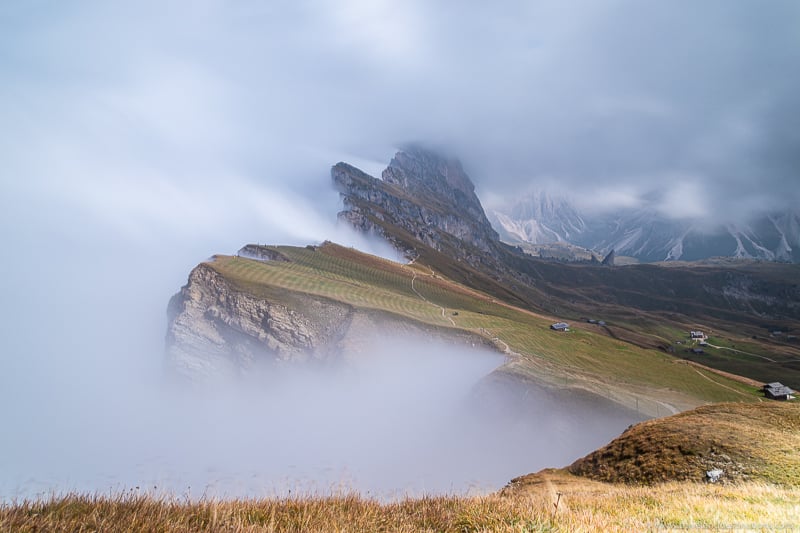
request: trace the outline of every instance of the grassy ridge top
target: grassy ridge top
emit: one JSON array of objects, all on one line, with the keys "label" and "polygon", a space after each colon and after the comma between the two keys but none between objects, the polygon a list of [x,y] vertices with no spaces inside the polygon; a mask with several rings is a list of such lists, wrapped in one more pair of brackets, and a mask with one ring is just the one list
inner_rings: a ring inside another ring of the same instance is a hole
[{"label": "grassy ridge top", "polygon": [[637,483],[650,483],[669,480],[702,480],[708,470],[722,469],[726,481],[758,480],[788,485],[800,485],[800,406],[792,402],[766,402],[757,404],[726,403],[705,406],[670,417],[643,422],[632,427],[608,445],[575,462],[569,469],[572,473],[601,481]]},{"label": "grassy ridge top", "polygon": [[297,292],[339,301],[360,309],[389,312],[404,320],[412,320],[435,326],[469,331],[494,341],[498,348],[512,355],[506,371],[555,386],[581,388],[607,397],[630,408],[655,416],[709,402],[728,401],[757,401],[755,388],[698,367],[690,366],[660,351],[644,349],[603,335],[592,325],[579,325],[567,333],[556,333],[548,328],[558,318],[539,315],[498,301],[490,296],[455,282],[421,263],[404,265],[332,244],[327,244],[316,248],[268,247],[286,257],[289,261],[259,261],[233,256],[218,256],[208,265],[241,290],[280,302]]}]

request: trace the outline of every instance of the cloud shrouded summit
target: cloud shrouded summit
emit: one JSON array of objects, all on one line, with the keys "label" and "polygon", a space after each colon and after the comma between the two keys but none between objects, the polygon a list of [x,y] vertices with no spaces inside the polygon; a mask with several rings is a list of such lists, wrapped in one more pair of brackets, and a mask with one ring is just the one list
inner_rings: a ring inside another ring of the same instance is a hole
[{"label": "cloud shrouded summit", "polygon": [[[345,160],[369,172],[383,169],[398,145],[415,140],[442,146],[461,159],[485,208],[524,189],[548,185],[594,207],[651,205],[673,216],[745,218],[753,211],[798,205],[798,103],[800,91],[800,5],[792,0],[644,3],[634,1],[510,2],[500,7],[481,3],[357,1],[243,2],[143,2],[121,5],[88,1],[7,3],[0,8],[0,160],[0,229],[5,248],[18,260],[3,263],[2,287],[8,303],[0,327],[10,342],[0,381],[10,392],[22,386],[12,378],[29,366],[46,369],[52,350],[97,354],[97,361],[116,361],[82,345],[84,330],[93,340],[101,329],[131,352],[161,345],[164,301],[192,265],[213,253],[234,251],[247,242],[302,244],[329,239],[343,243],[349,237],[333,224],[341,202],[329,182],[329,165]],[[147,317],[148,335],[101,312],[113,296],[130,301],[129,318]],[[48,314],[38,322],[39,302],[47,302]],[[44,322],[58,342],[39,335]]]},{"label": "cloud shrouded summit", "polygon": [[[2,8],[2,84],[0,152],[5,163],[3,187],[7,192],[42,194],[42,202],[65,203],[102,221],[129,226],[144,223],[173,227],[202,219],[224,183],[232,198],[253,196],[251,188],[269,191],[273,206],[299,202],[290,193],[330,206],[333,196],[314,196],[331,162],[356,158],[385,162],[399,143],[417,139],[444,144],[463,159],[485,203],[542,185],[562,187],[596,207],[615,206],[620,197],[680,217],[740,218],[760,209],[774,210],[798,203],[799,140],[796,94],[800,93],[800,6],[795,2],[673,2],[647,5],[632,1],[570,2],[512,2],[503,6],[441,2],[360,2],[230,3],[207,1],[164,4],[149,1],[125,7],[88,2],[19,4]],[[686,203],[687,192],[714,199],[703,204]]]}]

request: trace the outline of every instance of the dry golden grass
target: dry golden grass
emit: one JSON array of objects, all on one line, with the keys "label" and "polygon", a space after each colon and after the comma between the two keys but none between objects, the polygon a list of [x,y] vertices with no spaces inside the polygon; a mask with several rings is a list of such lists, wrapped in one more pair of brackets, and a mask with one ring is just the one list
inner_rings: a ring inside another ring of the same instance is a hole
[{"label": "dry golden grass", "polygon": [[642,531],[683,529],[710,530],[782,531],[795,529],[800,522],[800,489],[763,484],[717,485],[673,482],[651,487],[616,485],[585,480],[560,471],[547,471],[516,480],[502,493],[479,497],[434,496],[383,503],[353,495],[322,497],[296,497],[285,499],[187,502],[175,499],[132,494],[101,497],[74,495],[42,501],[26,502],[0,507],[0,531],[220,531],[353,532],[357,531],[428,532],[620,531]]},{"label": "dry golden grass", "polygon": [[706,406],[665,418],[646,421],[632,427],[606,446],[577,461],[570,468],[570,472],[602,481],[618,482],[651,483],[669,480],[702,480],[707,470],[720,469],[724,471],[723,481],[763,481],[787,485],[800,485],[800,405],[793,402],[770,402],[755,404],[727,403]]},{"label": "dry golden grass", "polygon": [[548,519],[543,509],[538,509],[525,499],[495,497],[465,498],[446,496],[418,498],[383,504],[354,495],[263,500],[206,501],[190,502],[144,496],[95,497],[72,495],[63,498],[40,502],[26,502],[0,509],[0,530],[9,531],[284,531],[309,532],[386,531],[410,532],[425,531],[539,531]]},{"label": "dry golden grass", "polygon": [[[555,531],[639,531],[680,530],[709,531],[727,530],[742,531],[796,531],[800,524],[800,488],[753,482],[726,485],[675,481],[652,486],[616,484],[593,481],[558,470],[549,470],[515,479],[503,492],[504,496],[518,499],[527,498],[536,502],[535,506],[549,506],[554,511],[551,523]],[[558,506],[557,512],[554,505],[557,500]]]}]

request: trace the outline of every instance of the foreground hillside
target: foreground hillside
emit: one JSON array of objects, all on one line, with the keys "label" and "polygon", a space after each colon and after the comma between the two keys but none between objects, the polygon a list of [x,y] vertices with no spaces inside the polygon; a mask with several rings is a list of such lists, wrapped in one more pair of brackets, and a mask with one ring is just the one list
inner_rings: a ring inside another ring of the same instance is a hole
[{"label": "foreground hillside", "polygon": [[[572,464],[567,470],[573,474],[600,481],[646,484],[676,480],[699,481],[704,480],[708,471],[721,469],[720,483],[757,481],[796,486],[800,485],[800,406],[793,402],[778,402],[770,401],[758,404],[725,403],[705,406],[669,417],[642,422],[630,428],[610,443]],[[524,484],[526,478],[519,478],[518,482]]]}]

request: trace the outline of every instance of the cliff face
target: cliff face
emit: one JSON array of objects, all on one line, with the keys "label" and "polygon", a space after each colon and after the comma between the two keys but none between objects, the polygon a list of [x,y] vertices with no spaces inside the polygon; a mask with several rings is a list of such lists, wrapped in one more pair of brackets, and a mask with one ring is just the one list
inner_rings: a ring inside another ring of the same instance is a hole
[{"label": "cliff face", "polygon": [[466,256],[469,247],[473,247],[481,252],[493,254],[499,240],[498,235],[491,226],[474,191],[474,186],[458,161],[444,158],[419,148],[413,148],[396,154],[379,180],[345,163],[339,163],[332,168],[332,180],[342,196],[344,209],[339,216],[360,230],[377,234],[389,240],[402,250],[410,253],[409,237],[435,249],[456,256]]},{"label": "cliff face", "polygon": [[180,374],[192,377],[231,374],[246,371],[258,365],[286,361],[295,361],[326,357],[335,352],[336,345],[346,331],[353,314],[352,308],[340,303],[298,295],[291,306],[260,298],[235,288],[209,265],[204,263],[196,267],[190,274],[187,284],[170,300],[168,308],[167,363]]},{"label": "cliff face", "polygon": [[[179,375],[192,380],[252,374],[260,370],[269,371],[270,366],[313,362],[324,364],[372,353],[372,347],[385,345],[389,337],[435,339],[456,345],[474,346],[481,345],[494,350],[494,345],[478,335],[459,330],[436,327],[400,318],[393,314],[372,309],[355,308],[340,302],[299,292],[277,291],[275,296],[267,297],[255,291],[237,286],[215,270],[212,263],[202,263],[191,272],[187,284],[169,301],[166,346],[167,367]],[[282,255],[252,246],[241,249],[240,255],[247,251],[265,261],[290,261]]]}]

